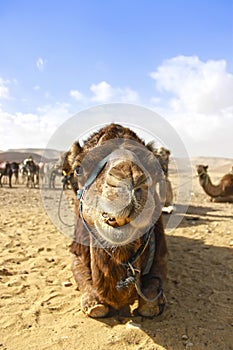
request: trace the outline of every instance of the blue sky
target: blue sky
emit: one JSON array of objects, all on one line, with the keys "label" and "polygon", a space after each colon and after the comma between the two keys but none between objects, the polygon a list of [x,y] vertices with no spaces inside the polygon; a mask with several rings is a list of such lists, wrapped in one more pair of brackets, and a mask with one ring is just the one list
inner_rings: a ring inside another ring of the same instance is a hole
[{"label": "blue sky", "polygon": [[0,149],[23,147],[44,147],[58,126],[74,114],[86,108],[104,103],[119,102],[133,103],[154,109],[172,125],[183,140],[190,155],[213,155],[233,157],[231,132],[233,127],[233,2],[229,0],[218,1],[196,0],[157,0],[133,1],[129,0],[107,1],[53,1],[8,0],[0,3],[0,21],[1,43],[0,68]]}]

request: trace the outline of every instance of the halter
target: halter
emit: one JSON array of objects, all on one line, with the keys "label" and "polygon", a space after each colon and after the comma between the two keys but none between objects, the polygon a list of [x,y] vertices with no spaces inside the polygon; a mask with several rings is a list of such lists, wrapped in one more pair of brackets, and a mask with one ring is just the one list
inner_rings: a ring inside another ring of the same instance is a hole
[{"label": "halter", "polygon": [[[141,274],[141,270],[133,266],[138,259],[144,252],[149,245],[149,255],[146,266],[142,272],[142,275],[147,275],[151,268],[153,262],[155,250],[155,236],[153,233],[153,225],[146,234],[144,234],[142,238],[142,243],[139,248],[133,256],[128,262],[123,262],[119,264],[127,269],[127,278],[124,278],[116,284],[116,289],[119,290],[126,288],[131,284],[134,284],[138,294],[147,302],[154,302],[162,297],[162,301],[158,303],[159,309],[159,313],[160,315],[163,311],[166,301],[162,286],[162,279],[158,276],[152,276],[151,278],[158,280],[159,286],[157,290],[157,294],[155,298],[147,298],[143,293],[139,281],[137,277]],[[101,248],[111,257],[113,257],[111,253],[102,243],[99,239],[95,229],[89,226],[85,220],[83,214],[83,205],[84,193],[88,190],[100,173],[104,168],[110,158],[111,154],[110,154],[105,157],[95,166],[90,175],[88,179],[82,189],[77,190],[77,198],[80,202],[79,207],[80,216],[85,227],[89,233],[99,246]]]},{"label": "halter", "polygon": [[79,199],[81,204],[81,200],[82,202],[84,192],[89,188],[98,176],[99,174],[103,169],[107,163],[110,158],[110,154],[105,157],[96,165],[92,171],[90,176],[89,178],[82,189],[77,190],[77,199]]}]

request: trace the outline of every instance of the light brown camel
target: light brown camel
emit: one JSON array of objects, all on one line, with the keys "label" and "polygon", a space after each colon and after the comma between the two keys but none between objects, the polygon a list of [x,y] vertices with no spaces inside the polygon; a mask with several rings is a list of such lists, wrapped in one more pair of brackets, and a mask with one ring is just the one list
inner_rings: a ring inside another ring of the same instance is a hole
[{"label": "light brown camel", "polygon": [[207,172],[208,166],[202,165],[197,165],[197,172],[199,179],[200,184],[203,188],[206,194],[210,196],[212,201],[219,202],[233,202],[233,174],[227,174],[223,176],[218,185],[216,185],[212,184],[209,174]]},{"label": "light brown camel", "polygon": [[[170,156],[170,150],[164,147],[160,147],[158,148],[153,150],[153,154],[155,155],[159,162],[163,173],[158,182],[158,189],[161,203],[163,207],[162,211],[166,213],[170,213],[174,210],[173,201],[173,192],[171,183],[168,177],[169,164]],[[152,146],[153,148],[153,143]]]},{"label": "light brown camel", "polygon": [[162,312],[165,302],[162,289],[162,281],[166,278],[167,250],[162,220],[160,203],[155,190],[157,172],[162,170],[153,153],[133,131],[118,124],[110,124],[92,135],[89,139],[85,141],[82,148],[77,141],[71,148],[64,157],[63,171],[71,178],[71,183],[74,190],[78,195],[76,202],[76,222],[73,242],[71,246],[71,251],[74,255],[73,270],[74,276],[81,293],[81,307],[84,313],[92,317],[106,317],[112,308],[116,310],[126,309],[138,299],[138,313],[143,316],[155,316]]}]

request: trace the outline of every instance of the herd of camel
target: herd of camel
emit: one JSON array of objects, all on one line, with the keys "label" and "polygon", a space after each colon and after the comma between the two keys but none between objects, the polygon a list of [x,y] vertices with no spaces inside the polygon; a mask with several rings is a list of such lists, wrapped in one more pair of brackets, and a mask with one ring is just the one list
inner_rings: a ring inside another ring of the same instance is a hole
[{"label": "herd of camel", "polygon": [[16,185],[20,183],[25,186],[29,188],[38,188],[39,186],[46,185],[50,188],[55,188],[55,180],[57,176],[62,177],[62,169],[58,166],[56,161],[46,163],[42,162],[36,163],[31,157],[24,159],[21,163],[15,162],[10,163],[8,161],[0,163],[0,188],[5,184],[12,188],[12,181]]}]

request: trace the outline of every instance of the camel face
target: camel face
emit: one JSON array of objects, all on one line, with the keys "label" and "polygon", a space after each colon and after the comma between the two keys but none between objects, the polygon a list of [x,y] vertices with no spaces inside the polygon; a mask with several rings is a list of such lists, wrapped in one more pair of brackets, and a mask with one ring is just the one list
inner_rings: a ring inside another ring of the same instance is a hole
[{"label": "camel face", "polygon": [[[82,208],[83,216],[87,224],[95,228],[100,236],[111,245],[123,245],[137,238],[147,231],[159,210],[161,206],[156,202],[155,185],[155,178],[152,171],[156,163],[155,157],[151,156],[149,167],[145,168],[135,152],[124,147],[120,149],[112,151],[109,155],[106,163],[89,188],[84,191],[82,203]],[[93,174],[89,174],[83,169],[87,181]]]},{"label": "camel face", "polygon": [[203,165],[198,165],[196,166],[197,170],[197,174],[200,176],[201,175],[207,174],[208,164],[207,166]]},{"label": "camel face", "polygon": [[163,147],[159,147],[161,148],[156,149],[154,153],[156,157],[157,157],[159,161],[163,171],[166,177],[168,174],[168,168],[170,155],[170,151],[167,149]]}]

